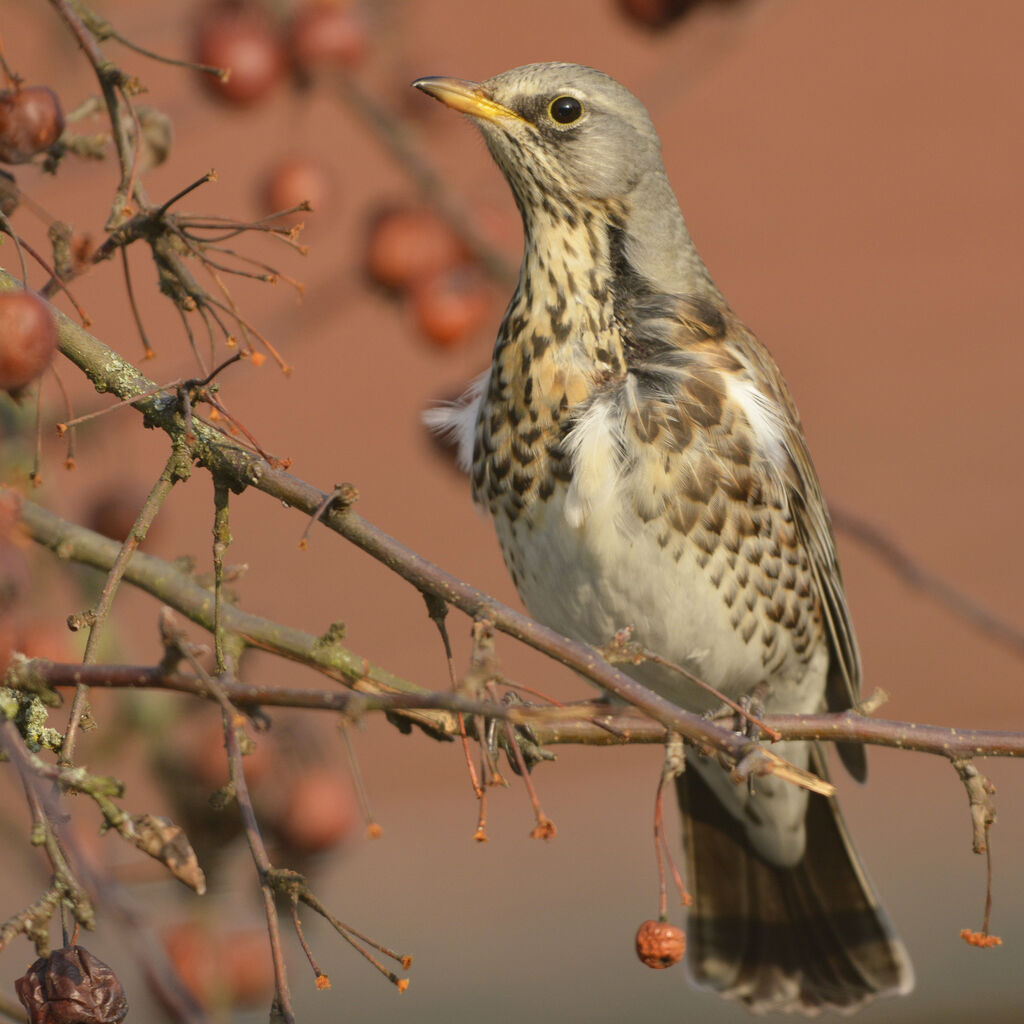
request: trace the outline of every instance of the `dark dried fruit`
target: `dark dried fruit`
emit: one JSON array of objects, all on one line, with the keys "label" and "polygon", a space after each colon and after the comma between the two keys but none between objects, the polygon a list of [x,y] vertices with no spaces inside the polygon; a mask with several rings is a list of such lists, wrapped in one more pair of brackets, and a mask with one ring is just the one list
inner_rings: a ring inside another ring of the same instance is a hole
[{"label": "dark dried fruit", "polygon": [[58,339],[54,317],[47,304],[32,294],[23,291],[0,294],[0,388],[9,391],[16,391],[32,381],[46,369],[56,348]]},{"label": "dark dried fruit", "polygon": [[37,154],[50,148],[60,137],[64,129],[64,117],[58,98],[52,90],[45,85],[0,91],[0,161],[7,163],[25,163]]},{"label": "dark dried fruit", "polygon": [[127,1017],[128,1005],[124,990],[111,968],[79,945],[53,951],[49,956],[35,961],[23,977],[14,982],[19,999],[28,1012],[29,1024],[115,1024]]},{"label": "dark dried fruit", "polygon": [[229,70],[229,76],[225,81],[204,73],[202,77],[203,83],[214,95],[234,105],[250,105],[264,98],[283,77],[286,64],[284,50],[277,33],[264,9],[252,3],[224,1],[208,7],[201,16],[196,35],[195,56],[197,62]]},{"label": "dark dried fruit", "polygon": [[681,928],[663,921],[647,920],[639,928],[636,935],[636,947],[637,955],[644,964],[654,969],[663,969],[678,963],[684,955],[686,943],[685,934]]}]

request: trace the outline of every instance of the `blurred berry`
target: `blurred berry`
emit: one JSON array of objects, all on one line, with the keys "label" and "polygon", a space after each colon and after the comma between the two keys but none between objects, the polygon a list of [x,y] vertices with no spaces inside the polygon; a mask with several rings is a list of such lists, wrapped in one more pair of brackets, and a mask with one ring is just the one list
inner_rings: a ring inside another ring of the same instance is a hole
[{"label": "blurred berry", "polygon": [[281,843],[291,854],[310,855],[325,852],[343,841],[360,819],[360,813],[352,786],[347,776],[335,769],[313,766],[294,778],[288,800],[279,817],[272,826]]},{"label": "blurred berry", "polygon": [[427,340],[437,347],[446,348],[455,346],[468,338],[485,320],[489,311],[490,301],[485,278],[482,271],[473,264],[463,264],[439,272],[416,283],[412,291],[412,307],[417,324]]},{"label": "blurred berry", "polygon": [[[323,212],[328,205],[333,188],[332,177],[322,163],[312,159],[300,157],[289,157],[274,165],[264,178],[260,190],[260,204],[263,215],[272,215],[297,206],[307,200],[312,212]],[[305,210],[288,215],[287,220],[296,223],[304,221],[307,216]]]},{"label": "blurred berry", "polygon": [[64,117],[58,98],[52,90],[45,85],[0,91],[0,161],[7,163],[24,163],[39,153],[47,150],[57,141],[64,129]]},{"label": "blurred berry", "polygon": [[254,927],[223,931],[192,921],[183,921],[166,929],[162,936],[164,947],[184,986],[200,1005],[206,1008],[240,1005],[254,1005],[263,1001],[273,991],[273,973],[268,935],[263,929]]},{"label": "blurred berry", "polygon": [[32,294],[22,291],[0,294],[0,388],[9,391],[17,391],[39,376],[49,364],[57,345],[58,337],[53,315],[47,304]]},{"label": "blurred berry", "polygon": [[297,9],[291,21],[288,43],[290,55],[294,66],[301,71],[308,72],[318,67],[342,67],[354,65],[364,58],[369,48],[367,29],[362,14],[340,0],[309,0]]},{"label": "blurred berry", "polygon": [[380,212],[371,221],[367,250],[367,271],[375,282],[389,288],[404,289],[460,262],[465,256],[465,249],[461,241],[445,221],[431,210],[401,207]]},{"label": "blurred berry", "polygon": [[202,74],[202,80],[206,88],[216,96],[232,104],[243,106],[253,104],[264,98],[283,78],[286,63],[284,49],[265,8],[244,0],[219,0],[202,9],[198,22],[194,49],[196,62],[230,70],[229,77],[223,81],[212,75]]}]

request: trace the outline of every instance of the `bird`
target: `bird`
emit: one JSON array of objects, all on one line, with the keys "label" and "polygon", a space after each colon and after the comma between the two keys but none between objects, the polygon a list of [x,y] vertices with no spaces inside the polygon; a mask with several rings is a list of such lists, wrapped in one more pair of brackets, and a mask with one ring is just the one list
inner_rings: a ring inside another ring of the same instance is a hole
[{"label": "bird", "polygon": [[[524,225],[524,250],[517,285],[498,329],[491,364],[457,402],[427,410],[428,425],[447,436],[470,477],[473,498],[491,517],[511,579],[531,617],[575,640],[601,647],[628,625],[635,641],[734,700],[754,701],[767,712],[811,713],[857,707],[862,671],[827,509],[793,398],[772,356],[727,303],[694,246],[663,163],[659,136],[643,103],[609,75],[575,63],[527,64],[479,82],[436,76],[418,78],[413,86],[475,122],[512,192]],[[677,785],[690,890],[686,958],[693,981],[760,1012],[852,1012],[880,995],[908,993],[913,987],[913,969],[854,850],[835,801],[770,775],[738,784],[715,758],[690,749]],[[670,666],[649,660],[625,669],[647,688],[693,712],[712,713],[721,702]],[[793,764],[827,777],[823,751],[809,742],[781,741],[771,748]],[[839,743],[840,758],[858,781],[867,775],[863,746]]]}]

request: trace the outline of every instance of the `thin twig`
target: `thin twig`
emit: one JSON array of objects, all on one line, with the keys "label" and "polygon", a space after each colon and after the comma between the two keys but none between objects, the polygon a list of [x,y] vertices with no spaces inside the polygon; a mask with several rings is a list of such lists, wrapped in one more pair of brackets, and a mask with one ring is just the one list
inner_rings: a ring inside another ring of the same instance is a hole
[{"label": "thin twig", "polygon": [[[144,503],[109,572],[96,607],[88,614],[89,632],[83,657],[84,665],[95,662],[100,637],[128,563],[132,555],[146,536],[150,525],[177,481],[187,476],[190,470],[187,459],[183,461],[180,452],[173,452]],[[87,703],[88,691],[87,686],[79,685],[76,690],[60,755],[61,764],[73,764],[77,730]]]}]

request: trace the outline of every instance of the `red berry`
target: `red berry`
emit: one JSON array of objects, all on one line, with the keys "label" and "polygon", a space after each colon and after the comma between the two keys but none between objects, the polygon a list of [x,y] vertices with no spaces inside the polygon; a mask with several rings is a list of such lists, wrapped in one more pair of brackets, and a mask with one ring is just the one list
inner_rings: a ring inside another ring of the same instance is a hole
[{"label": "red berry", "polygon": [[465,249],[461,241],[441,217],[430,210],[399,208],[380,213],[374,218],[370,229],[367,254],[367,267],[370,277],[378,283],[390,288],[403,289],[456,264],[465,257]]},{"label": "red berry", "polygon": [[223,0],[209,7],[201,16],[196,35],[195,58],[197,62],[229,70],[230,74],[225,81],[204,73],[203,82],[213,94],[234,105],[248,105],[263,99],[283,77],[285,66],[285,54],[277,33],[263,8],[251,3]]},{"label": "red berry", "polygon": [[47,304],[32,294],[23,291],[0,294],[0,388],[10,391],[17,391],[39,376],[47,367],[57,346],[57,330],[53,315]]},{"label": "red berry", "polygon": [[63,132],[65,122],[58,98],[52,90],[43,85],[18,89],[0,91],[0,161],[8,163],[23,163],[52,146]]},{"label": "red berry", "polygon": [[[270,215],[295,207],[306,200],[313,211],[322,211],[328,203],[334,186],[331,176],[323,165],[311,159],[292,156],[273,166],[262,183],[260,203],[264,213]],[[304,214],[299,212],[292,215],[290,219],[297,221],[304,220]]]},{"label": "red berry", "polygon": [[663,921],[647,920],[639,928],[636,935],[636,947],[637,955],[644,964],[654,969],[663,969],[678,963],[684,955],[686,942],[684,932],[676,926]]},{"label": "red berry", "polygon": [[368,47],[366,26],[361,15],[337,0],[311,0],[296,10],[291,23],[289,37],[289,48],[294,65],[305,72],[317,66],[348,66],[358,63],[366,54]]},{"label": "red berry", "polygon": [[456,346],[483,322],[489,309],[489,298],[483,273],[475,265],[464,264],[438,273],[416,283],[412,293],[413,311],[418,325],[428,340],[440,348]]}]

